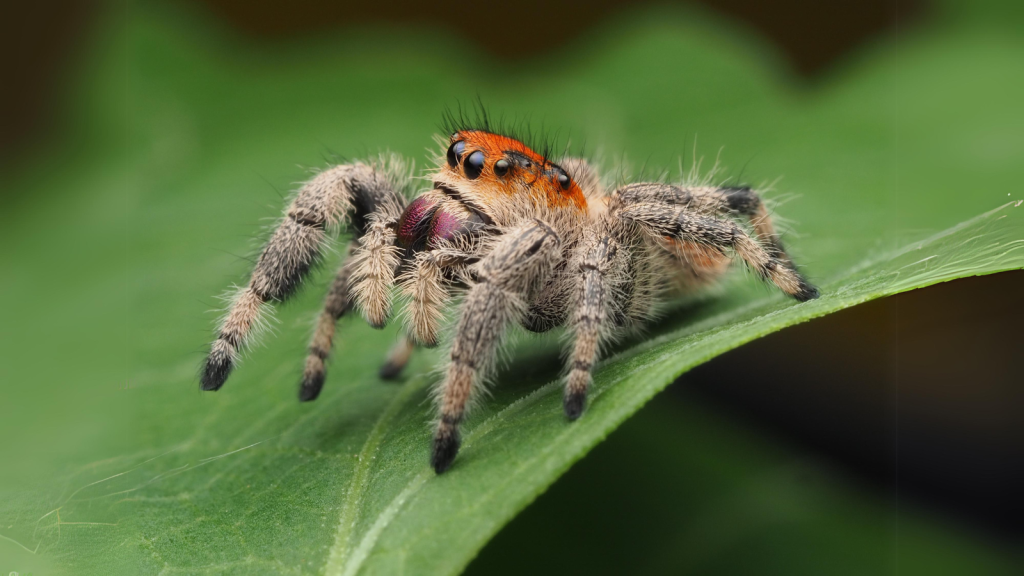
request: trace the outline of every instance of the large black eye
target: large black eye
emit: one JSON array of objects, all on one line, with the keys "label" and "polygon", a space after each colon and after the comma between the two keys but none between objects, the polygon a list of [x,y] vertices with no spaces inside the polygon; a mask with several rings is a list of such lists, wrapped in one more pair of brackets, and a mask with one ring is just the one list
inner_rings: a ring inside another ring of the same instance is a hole
[{"label": "large black eye", "polygon": [[571,180],[568,175],[564,172],[560,171],[557,177],[557,181],[563,190],[568,190],[570,185]]},{"label": "large black eye", "polygon": [[456,168],[465,150],[465,141],[457,141],[450,146],[447,152],[447,162],[452,168]]},{"label": "large black eye", "polygon": [[478,150],[472,153],[465,159],[463,168],[467,178],[472,179],[478,178],[482,172],[484,165],[485,158],[483,152]]},{"label": "large black eye", "polygon": [[496,161],[494,165],[494,174],[500,177],[505,175],[508,171],[510,167],[509,160],[501,159]]}]

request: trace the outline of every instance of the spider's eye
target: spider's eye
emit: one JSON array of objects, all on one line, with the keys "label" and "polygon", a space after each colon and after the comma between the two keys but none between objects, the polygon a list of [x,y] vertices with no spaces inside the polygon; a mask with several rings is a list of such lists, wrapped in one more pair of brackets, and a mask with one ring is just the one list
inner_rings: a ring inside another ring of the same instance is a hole
[{"label": "spider's eye", "polygon": [[510,165],[509,160],[501,159],[494,163],[494,174],[500,177],[505,175],[509,171]]},{"label": "spider's eye", "polygon": [[485,157],[483,152],[478,150],[472,153],[465,159],[463,168],[467,178],[471,179],[475,179],[479,177],[483,170]]},{"label": "spider's eye", "polygon": [[450,167],[456,168],[465,150],[465,141],[457,141],[450,146],[447,152],[447,161]]},{"label": "spider's eye", "polygon": [[570,185],[571,180],[568,175],[564,172],[559,172],[558,177],[557,175],[557,180],[559,184],[563,190],[568,190]]}]

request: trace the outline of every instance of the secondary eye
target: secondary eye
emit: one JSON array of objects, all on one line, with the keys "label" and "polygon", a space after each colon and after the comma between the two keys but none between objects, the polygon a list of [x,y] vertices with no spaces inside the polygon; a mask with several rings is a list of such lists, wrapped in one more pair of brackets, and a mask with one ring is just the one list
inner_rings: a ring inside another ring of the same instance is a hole
[{"label": "secondary eye", "polygon": [[557,177],[557,181],[563,190],[568,190],[571,181],[568,175],[564,172],[560,172]]},{"label": "secondary eye", "polygon": [[478,150],[472,153],[465,159],[463,168],[467,178],[471,179],[475,179],[479,177],[483,170],[485,157],[483,152]]},{"label": "secondary eye", "polygon": [[451,168],[456,168],[465,150],[465,141],[457,141],[450,146],[447,152],[447,161]]},{"label": "secondary eye", "polygon": [[494,174],[500,177],[505,175],[509,170],[510,164],[506,159],[501,159],[494,163]]}]

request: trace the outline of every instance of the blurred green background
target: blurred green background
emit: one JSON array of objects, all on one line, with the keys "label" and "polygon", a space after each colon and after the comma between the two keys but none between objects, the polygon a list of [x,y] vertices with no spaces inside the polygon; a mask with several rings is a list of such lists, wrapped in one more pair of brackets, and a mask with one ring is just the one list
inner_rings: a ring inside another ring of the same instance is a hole
[{"label": "blurred green background", "polygon": [[[610,160],[626,156],[637,167],[673,168],[693,148],[755,184],[774,181],[811,276],[825,281],[865,258],[1020,198],[1024,145],[1024,38],[1017,3],[859,2],[541,3],[478,5],[276,3],[212,0],[185,4],[121,2],[48,4],[5,17],[3,129],[0,133],[0,291],[2,306],[0,489],[8,496],[38,489],[42,499],[70,490],[72,473],[167,434],[141,420],[177,415],[160,409],[165,394],[190,394],[219,291],[244,276],[256,228],[278,212],[282,196],[313,167],[390,148],[423,162],[444,108],[481,96],[496,114],[531,118]],[[1020,568],[1021,374],[1024,273],[1009,272],[948,283],[864,305],[763,338],[690,371],[572,469],[483,549],[469,573],[535,572],[744,574],[1015,573]],[[306,317],[320,298],[316,288],[282,312],[282,333],[254,355],[251,371],[273,374],[268,403],[292,401],[291,372],[272,358],[301,357]],[[59,565],[23,549],[38,537],[26,506],[10,505],[0,522],[0,570],[45,574]],[[348,344],[369,366],[388,337],[359,333]],[[557,361],[546,361],[527,380],[545,382],[557,373]],[[179,427],[202,422],[202,405],[193,401]]]}]

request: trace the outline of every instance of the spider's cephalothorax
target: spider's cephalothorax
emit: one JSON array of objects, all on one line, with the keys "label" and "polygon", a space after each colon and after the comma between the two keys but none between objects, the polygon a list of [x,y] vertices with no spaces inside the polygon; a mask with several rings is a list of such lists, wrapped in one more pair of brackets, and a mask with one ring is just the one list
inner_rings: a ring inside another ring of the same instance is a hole
[{"label": "spider's cephalothorax", "polygon": [[261,254],[247,286],[235,297],[203,368],[201,384],[204,391],[221,388],[267,304],[289,298],[321,254],[331,233],[346,225],[353,234],[348,257],[333,282],[311,341],[299,394],[301,400],[315,400],[321,389],[337,320],[355,305],[371,325],[382,328],[390,317],[393,286],[407,299],[406,336],[391,352],[381,371],[382,377],[395,377],[406,363],[415,345],[436,346],[445,309],[455,292],[461,297],[444,380],[437,393],[439,413],[430,461],[438,474],[449,468],[459,448],[459,427],[471,398],[492,369],[503,333],[514,323],[536,332],[564,325],[572,334],[563,406],[570,421],[581,416],[600,346],[618,333],[648,321],[656,299],[673,287],[702,285],[720,277],[735,253],[760,277],[800,301],[816,298],[819,292],[803,278],[784,250],[761,198],[749,188],[636,182],[606,193],[592,167],[584,160],[569,157],[557,165],[517,140],[488,131],[466,129],[453,133],[432,177],[433,185],[410,202],[399,191],[403,186],[383,165],[356,163],[327,169],[303,185]]}]

